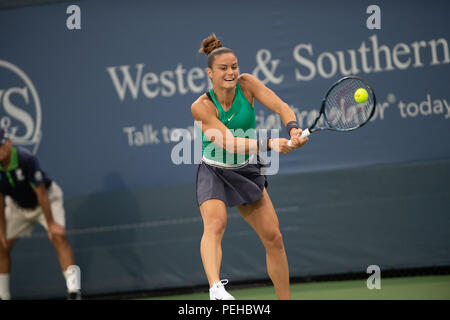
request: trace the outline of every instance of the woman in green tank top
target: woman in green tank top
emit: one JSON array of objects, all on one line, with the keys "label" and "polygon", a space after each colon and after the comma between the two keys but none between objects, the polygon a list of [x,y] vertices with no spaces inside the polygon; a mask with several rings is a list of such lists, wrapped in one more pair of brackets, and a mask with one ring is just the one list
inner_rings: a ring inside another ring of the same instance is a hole
[{"label": "woman in green tank top", "polygon": [[[235,299],[223,287],[228,281],[220,280],[220,269],[222,257],[221,241],[224,233],[227,221],[226,207],[236,206],[242,216],[256,232],[260,238],[266,250],[267,271],[274,285],[278,299],[290,299],[288,263],[276,213],[266,189],[267,181],[260,169],[264,166],[258,161],[250,161],[258,159],[257,153],[272,150],[279,153],[287,153],[304,145],[308,139],[299,139],[302,130],[298,128],[295,113],[271,90],[251,74],[239,74],[237,57],[232,50],[222,46],[220,40],[213,34],[203,41],[200,51],[207,55],[207,72],[214,86],[211,90],[197,99],[190,108],[197,126],[201,130],[203,139],[203,158],[197,172],[197,200],[203,220],[204,228],[200,246],[203,265],[210,287],[210,299],[229,300]],[[253,104],[255,98],[272,111],[278,114],[287,128],[292,141],[292,146],[287,145],[288,140],[283,138],[275,139],[256,139],[255,128],[255,113]]]},{"label": "woman in green tank top", "polygon": [[[234,137],[254,139],[256,138],[255,129],[255,110],[243,93],[239,85],[237,81],[233,103],[229,109],[225,110],[217,100],[213,89],[210,89],[208,97],[214,102],[218,112],[218,119],[232,132]],[[231,153],[213,143],[202,132],[203,145],[202,154],[206,161],[211,160],[219,165],[239,165],[244,163],[249,160],[250,154]]]}]

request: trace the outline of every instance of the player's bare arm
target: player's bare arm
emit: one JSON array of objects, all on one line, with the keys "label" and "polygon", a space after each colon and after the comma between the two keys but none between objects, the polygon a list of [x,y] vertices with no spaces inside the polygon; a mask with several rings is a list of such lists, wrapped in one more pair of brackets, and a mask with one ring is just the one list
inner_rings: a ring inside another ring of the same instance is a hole
[{"label": "player's bare arm", "polygon": [[[243,89],[247,91],[256,99],[273,112],[279,115],[285,126],[292,121],[296,122],[297,120],[295,114],[291,108],[283,101],[269,88],[262,83],[262,82],[252,75],[248,74],[242,74],[239,79],[239,83]],[[292,148],[299,148],[305,144],[308,140],[307,138],[299,139],[298,137],[302,134],[302,129],[298,128],[292,128],[289,133],[293,143]]]},{"label": "player's bare arm", "polygon": [[[249,154],[258,152],[258,141],[254,139],[243,138],[239,137],[234,137],[230,130],[218,119],[216,110],[215,108],[205,95],[194,102],[191,107],[191,111],[197,125],[202,130],[206,137],[216,145],[231,153],[242,153]],[[283,138],[269,140],[269,148],[279,153],[289,153],[293,148],[287,145],[288,140]]]},{"label": "player's bare arm", "polygon": [[[237,137],[234,137],[230,130],[218,119],[216,109],[204,94],[196,101],[192,104],[191,109],[192,114],[196,123],[208,139],[210,140],[216,145],[231,153],[238,153],[243,152],[246,154],[256,153],[258,150],[258,145],[257,140]],[[243,145],[246,148],[242,148]]]}]

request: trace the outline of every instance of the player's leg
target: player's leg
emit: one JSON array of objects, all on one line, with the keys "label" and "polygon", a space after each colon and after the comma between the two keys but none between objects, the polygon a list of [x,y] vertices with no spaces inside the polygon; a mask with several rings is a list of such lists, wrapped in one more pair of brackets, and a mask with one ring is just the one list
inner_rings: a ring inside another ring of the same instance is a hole
[{"label": "player's leg", "polygon": [[209,291],[211,300],[234,300],[234,297],[229,294],[225,289],[224,286],[227,282],[222,282],[220,279],[220,270],[222,259],[222,248],[221,243],[225,230],[227,222],[227,218],[226,207],[223,201],[216,199],[209,199],[202,203],[200,207],[204,228],[200,246],[201,256],[205,272],[209,283],[210,289]]},{"label": "player's leg", "polygon": [[281,233],[279,229],[279,222],[271,200],[266,190],[264,190],[262,198],[251,205],[243,206],[238,206],[238,210],[243,217],[257,233],[265,248],[266,252],[267,271],[274,285],[278,299],[290,299],[289,274],[288,262]]},{"label": "player's leg", "polygon": [[220,280],[220,269],[222,258],[222,250],[221,243],[227,222],[227,218],[226,207],[223,201],[216,199],[211,199],[202,203],[200,207],[204,228],[200,248],[203,265],[210,287],[215,283],[213,282]]},{"label": "player's leg", "polygon": [[11,261],[10,252],[13,246],[17,239],[8,239],[7,242],[7,246],[6,248],[0,245],[0,300],[8,300],[11,298],[10,291],[10,285]]}]

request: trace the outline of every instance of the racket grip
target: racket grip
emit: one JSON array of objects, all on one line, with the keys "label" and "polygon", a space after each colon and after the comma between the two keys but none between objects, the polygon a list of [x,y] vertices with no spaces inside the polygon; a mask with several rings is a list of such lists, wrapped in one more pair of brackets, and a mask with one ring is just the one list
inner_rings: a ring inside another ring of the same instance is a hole
[{"label": "racket grip", "polygon": [[[304,138],[309,136],[310,134],[310,133],[309,129],[304,129],[306,130],[302,131],[302,133],[300,137],[300,138]],[[289,147],[292,146],[292,142],[290,139],[287,144]]]}]

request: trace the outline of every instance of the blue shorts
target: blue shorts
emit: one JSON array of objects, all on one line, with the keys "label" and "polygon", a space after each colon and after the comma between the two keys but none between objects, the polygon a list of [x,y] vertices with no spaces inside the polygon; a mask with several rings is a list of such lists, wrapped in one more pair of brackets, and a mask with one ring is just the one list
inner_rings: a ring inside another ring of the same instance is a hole
[{"label": "blue shorts", "polygon": [[227,207],[233,207],[239,205],[248,205],[262,198],[264,189],[268,185],[267,180],[265,175],[261,174],[261,168],[265,167],[258,157],[257,164],[251,163],[239,168],[223,168],[208,164],[202,161],[199,165],[197,170],[196,187],[197,203],[199,207],[205,201],[211,199],[219,199],[223,201]]}]

